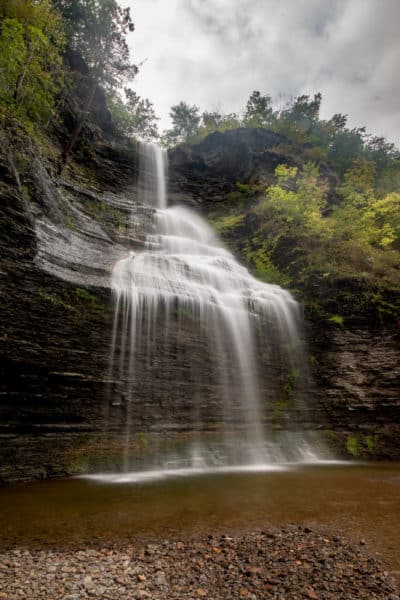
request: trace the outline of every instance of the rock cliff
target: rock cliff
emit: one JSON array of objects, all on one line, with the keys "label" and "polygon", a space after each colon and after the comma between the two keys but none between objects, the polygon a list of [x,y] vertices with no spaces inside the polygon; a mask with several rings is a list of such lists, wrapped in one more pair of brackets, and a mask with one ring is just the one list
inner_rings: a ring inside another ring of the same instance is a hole
[{"label": "rock cliff", "polygon": [[[88,456],[93,464],[118,453],[118,437],[124,426],[124,382],[111,380],[109,373],[109,354],[112,319],[110,275],[113,264],[130,249],[139,250],[152,223],[151,210],[135,209],[135,197],[137,150],[135,144],[112,136],[93,135],[89,149],[77,151],[75,161],[61,176],[57,174],[57,146],[39,147],[23,132],[9,127],[2,135],[0,153],[0,275],[2,332],[0,339],[1,374],[0,393],[0,480],[62,476],[88,468]],[[399,401],[399,361],[398,334],[394,331],[371,331],[369,327],[346,330],[339,328],[324,329],[314,323],[308,330],[316,384],[310,388],[304,427],[321,431],[338,449],[346,445],[353,453],[394,458],[400,456],[396,418]],[[170,156],[170,194],[172,201],[189,203],[201,210],[234,189],[235,180],[267,182],[283,157],[275,150],[281,140],[269,131],[243,130],[212,135],[196,147],[176,149]],[[167,357],[160,348],[151,367],[156,384],[146,391],[141,384],[139,367],[136,380],[137,408],[133,420],[135,430],[134,451],[146,452],[163,431],[173,431],[176,436],[188,435],[196,427],[186,395],[195,362],[206,368],[210,359],[205,349],[183,332],[174,332]],[[200,405],[209,431],[217,428],[221,415],[218,406],[218,386],[211,379]],[[282,429],[282,404],[272,407],[269,426]],[[106,415],[110,426],[104,435]],[[282,376],[277,386],[286,384]],[[301,418],[292,410],[294,420]]]}]

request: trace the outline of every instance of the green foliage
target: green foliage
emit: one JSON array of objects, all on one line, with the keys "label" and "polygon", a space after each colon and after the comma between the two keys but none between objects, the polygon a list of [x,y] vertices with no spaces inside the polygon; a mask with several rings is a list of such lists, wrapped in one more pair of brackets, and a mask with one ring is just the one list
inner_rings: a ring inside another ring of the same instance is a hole
[{"label": "green foliage", "polygon": [[49,293],[43,289],[38,289],[38,294],[41,299],[55,308],[70,313],[73,319],[81,321],[89,317],[99,318],[105,321],[111,320],[111,313],[108,307],[103,303],[99,297],[85,289],[81,288],[77,288],[73,291],[63,290],[57,293]]},{"label": "green foliage", "polygon": [[374,192],[374,184],[376,173],[376,166],[374,162],[363,160],[356,160],[352,166],[344,175],[343,181],[342,185],[338,187],[338,192],[342,197],[345,204],[359,208],[366,206],[373,196]]},{"label": "green foliage", "polygon": [[36,2],[29,2],[25,0],[0,0],[0,114],[18,119],[28,127],[33,128],[48,119],[54,107],[56,95],[63,83],[63,71],[61,57],[65,42],[62,20],[58,11],[54,9],[51,0],[43,0]]},{"label": "green foliage", "polygon": [[345,326],[344,325],[344,319],[342,316],[338,315],[334,315],[328,318],[329,321],[341,327]]},{"label": "green foliage", "polygon": [[297,368],[291,368],[288,372],[286,378],[283,389],[284,393],[286,399],[289,400],[293,398],[295,393],[296,387],[298,383],[300,372]]},{"label": "green foliage", "polygon": [[224,235],[238,229],[243,223],[246,215],[241,214],[237,215],[228,215],[212,221],[215,228],[219,234]]},{"label": "green foliage", "polygon": [[275,123],[276,119],[272,106],[272,100],[270,95],[262,96],[259,91],[254,91],[251,95],[246,105],[243,123],[246,127],[269,127]]},{"label": "green foliage", "polygon": [[147,449],[149,446],[149,437],[146,433],[142,432],[138,432],[137,435],[136,434],[138,444],[141,449]]},{"label": "green foliage", "polygon": [[139,96],[131,89],[125,87],[124,94],[125,98],[119,93],[110,94],[108,104],[111,111],[112,117],[119,133],[126,136],[138,138],[145,141],[157,140],[159,136],[157,125],[158,118],[156,116],[153,105],[148,99],[144,99]]},{"label": "green foliage", "polygon": [[355,458],[359,458],[360,454],[360,448],[358,440],[356,437],[349,435],[346,439],[346,449],[349,454]]},{"label": "green foliage", "polygon": [[346,439],[346,449],[348,453],[356,459],[360,457],[365,454],[373,455],[377,453],[379,442],[379,437],[378,433],[373,435],[367,435],[363,437],[361,441],[355,436],[349,435]]},{"label": "green foliage", "polygon": [[212,112],[202,112],[200,123],[194,139],[197,141],[214,132],[224,132],[229,130],[236,129],[241,126],[241,121],[236,113],[231,113],[224,115],[216,111]]},{"label": "green foliage", "polygon": [[376,170],[375,163],[363,161],[356,161],[351,169],[345,173],[343,183],[338,190],[342,197],[342,202],[335,212],[334,217],[339,226],[341,237],[345,239],[356,239],[360,243],[371,247],[400,249],[400,193],[394,192],[388,194],[382,198],[377,198],[374,189]]},{"label": "green foliage", "polygon": [[186,143],[194,140],[197,134],[200,120],[199,110],[197,106],[191,106],[184,102],[180,102],[180,103],[171,107],[170,115],[172,122],[172,128],[165,133],[163,137],[163,143],[167,146],[175,145],[179,143]]},{"label": "green foliage", "polygon": [[364,438],[364,443],[366,447],[369,454],[376,454],[378,449],[379,439],[379,435],[375,434],[376,435],[366,435]]},{"label": "green foliage", "polygon": [[314,95],[313,99],[306,95],[299,96],[286,108],[281,112],[276,122],[276,128],[278,132],[283,134],[298,143],[303,144],[318,136],[318,128],[319,114],[322,97],[320,93]]},{"label": "green foliage", "polygon": [[[399,309],[398,291],[400,284],[400,194],[395,191],[379,199],[374,191],[375,165],[369,161],[355,161],[354,166],[346,172],[339,190],[342,203],[328,210],[328,185],[320,176],[318,166],[308,162],[300,168],[281,164],[275,170],[276,181],[261,194],[259,186],[237,183],[234,202],[225,206],[225,214],[220,214],[216,222],[218,230],[234,252],[241,254],[249,267],[259,279],[291,288],[302,301],[309,315],[328,320],[342,327],[344,323],[362,315],[379,322],[393,322]],[[241,233],[239,228],[243,222],[246,226]]]},{"label": "green foliage", "polygon": [[322,209],[326,206],[327,184],[319,179],[319,168],[313,163],[306,163],[299,173],[296,167],[292,168],[285,165],[279,165],[276,169],[277,184],[268,187],[265,201],[260,204],[257,210],[259,214],[271,215],[271,213],[285,224],[286,229],[296,225],[313,232],[321,231],[323,225],[322,216]]},{"label": "green foliage", "polygon": [[111,91],[120,88],[127,79],[131,79],[137,74],[138,68],[130,62],[130,54],[126,38],[129,32],[134,30],[129,8],[121,8],[115,0],[57,0],[56,3],[62,13],[66,24],[69,46],[83,58],[88,69],[88,75],[105,89]]},{"label": "green foliage", "polygon": [[67,311],[73,312],[75,309],[73,305],[69,303],[63,298],[54,294],[50,294],[43,289],[39,289],[38,294],[41,299],[50,304],[54,307]]},{"label": "green foliage", "polygon": [[[365,127],[351,128],[347,127],[347,115],[336,113],[329,120],[320,119],[322,97],[320,93],[299,96],[290,101],[282,109],[274,108],[271,96],[256,90],[251,93],[242,115],[236,113],[224,114],[217,111],[199,113],[198,107],[191,107],[184,102],[171,108],[171,117],[176,118],[175,114],[178,109],[178,121],[182,120],[181,111],[185,110],[190,119],[190,127],[183,130],[174,127],[165,133],[164,140],[169,147],[183,142],[196,143],[207,135],[216,131],[221,132],[241,127],[266,128],[287,137],[288,142],[301,145],[305,160],[320,162],[328,160],[332,162],[341,177],[357,160],[372,161],[376,166],[378,184],[383,193],[400,191],[400,151],[383,137],[371,136],[366,133]],[[187,109],[193,109],[190,114]]]},{"label": "green foliage", "polygon": [[244,251],[244,255],[247,263],[258,279],[266,283],[271,283],[283,286],[284,287],[289,287],[291,281],[289,276],[282,273],[274,263],[268,251],[268,248],[264,247],[253,249],[247,245]]}]

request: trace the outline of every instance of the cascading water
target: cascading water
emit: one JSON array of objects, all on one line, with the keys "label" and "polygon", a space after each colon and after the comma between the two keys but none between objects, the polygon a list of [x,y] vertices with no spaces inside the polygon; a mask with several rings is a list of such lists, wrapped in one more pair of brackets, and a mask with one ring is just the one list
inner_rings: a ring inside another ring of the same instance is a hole
[{"label": "cascading water", "polygon": [[[201,412],[202,396],[209,380],[214,379],[219,391],[219,407],[222,423],[219,429],[217,441],[205,441],[202,435],[188,448],[171,458],[159,457],[148,468],[169,468],[172,473],[183,467],[192,469],[211,468],[226,469],[267,467],[290,461],[306,461],[313,456],[303,437],[298,432],[274,442],[264,431],[265,412],[273,409],[273,379],[279,369],[295,374],[297,387],[306,370],[303,363],[303,352],[299,332],[301,317],[298,304],[288,292],[278,286],[258,282],[221,244],[209,225],[195,213],[185,208],[174,206],[167,208],[166,193],[166,153],[156,145],[141,144],[138,188],[139,202],[154,209],[152,232],[147,235],[145,249],[119,261],[113,270],[112,285],[115,295],[115,311],[111,359],[112,377],[127,381],[126,402],[126,437],[125,470],[132,467],[129,460],[129,444],[132,433],[131,415],[135,404],[135,386],[152,389],[144,366],[138,373],[137,350],[145,354],[148,367],[152,363],[154,348],[164,348],[173,327],[175,336],[182,326],[189,327],[194,339],[206,344],[215,368],[213,374],[197,365],[188,393],[193,428],[201,431]],[[269,347],[271,358],[266,366],[261,360],[260,345]]]}]

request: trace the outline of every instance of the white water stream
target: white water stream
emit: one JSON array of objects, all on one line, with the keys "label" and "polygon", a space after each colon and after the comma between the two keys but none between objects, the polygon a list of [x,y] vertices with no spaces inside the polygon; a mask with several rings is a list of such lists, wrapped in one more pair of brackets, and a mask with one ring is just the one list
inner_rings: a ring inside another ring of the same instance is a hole
[{"label": "white water stream", "polygon": [[[167,207],[167,176],[166,153],[156,145],[141,144],[138,189],[140,204],[154,207],[154,231],[147,236],[144,250],[130,255],[116,263],[112,277],[112,287],[115,293],[115,311],[111,359],[112,376],[131,382],[147,377],[145,372],[136,373],[138,344],[152,362],[151,350],[163,343],[171,327],[177,328],[189,316],[194,339],[206,336],[209,350],[217,367],[221,395],[220,400],[224,422],[218,443],[207,444],[200,438],[178,456],[156,459],[150,469],[142,473],[142,479],[151,478],[151,473],[176,472],[180,469],[196,472],[203,469],[273,468],[290,463],[315,461],[316,457],[302,434],[298,432],[290,436],[280,436],[279,443],[265,434],[263,423],[265,411],[272,410],[265,397],[264,386],[266,365],[262,364],[259,343],[279,346],[278,357],[300,380],[304,373],[304,352],[300,339],[301,316],[299,306],[289,292],[278,286],[257,281],[223,246],[209,225],[193,211],[177,206]],[[137,400],[133,385],[129,384],[127,393],[125,470],[130,471],[129,444],[132,435],[131,414]],[[193,414],[198,420],[202,391],[211,374],[200,370],[196,375],[199,386],[191,386],[188,401],[193,407]]]}]

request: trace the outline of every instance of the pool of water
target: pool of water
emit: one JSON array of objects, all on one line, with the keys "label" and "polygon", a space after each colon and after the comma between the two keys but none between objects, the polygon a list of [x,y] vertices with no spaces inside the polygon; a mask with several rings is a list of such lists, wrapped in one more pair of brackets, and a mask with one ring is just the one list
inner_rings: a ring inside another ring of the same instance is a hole
[{"label": "pool of water", "polygon": [[288,468],[281,471],[245,471],[197,473],[139,482],[134,480],[87,479],[81,478],[15,485],[0,489],[0,544],[4,547],[15,545],[65,545],[161,536],[165,538],[193,533],[235,530],[293,523],[311,526],[322,525],[341,530],[357,540],[365,539],[372,552],[379,552],[393,571],[400,570],[400,463],[369,464],[329,464]]}]

